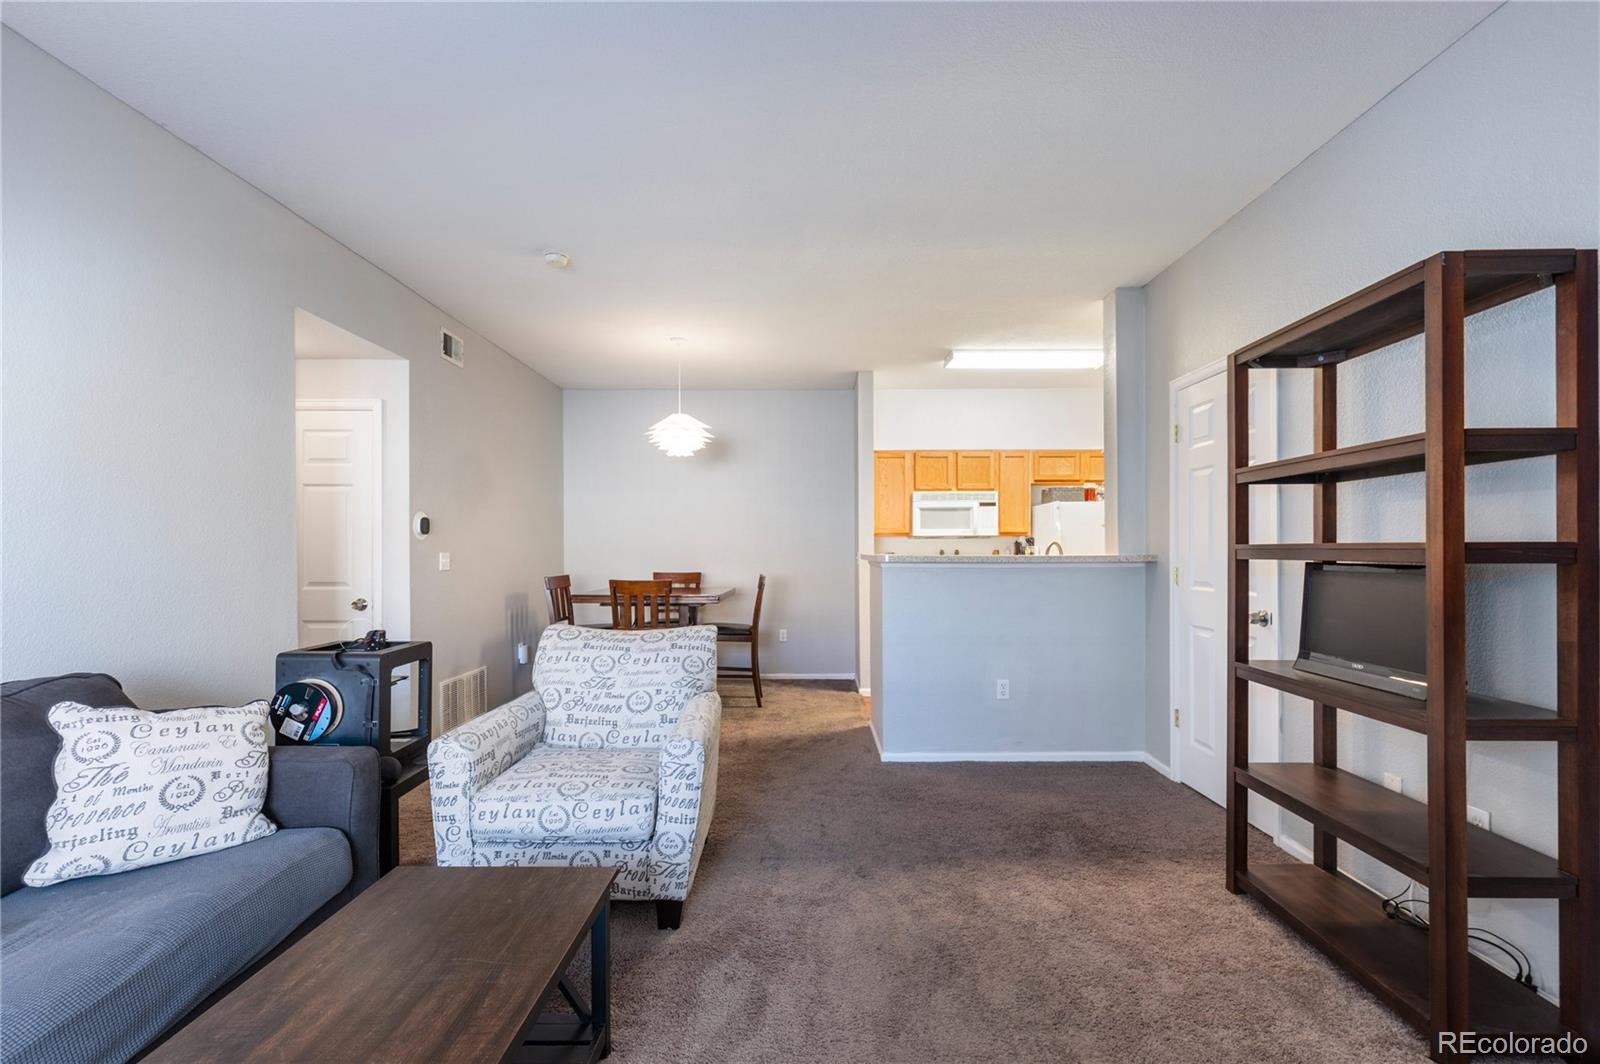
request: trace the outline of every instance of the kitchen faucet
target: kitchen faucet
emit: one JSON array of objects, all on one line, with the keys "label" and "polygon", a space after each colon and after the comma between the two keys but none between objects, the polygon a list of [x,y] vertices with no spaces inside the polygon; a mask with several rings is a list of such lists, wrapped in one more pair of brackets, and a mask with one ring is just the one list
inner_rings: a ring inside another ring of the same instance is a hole
[{"label": "kitchen faucet", "polygon": [[1049,556],[1053,547],[1057,554],[1064,555],[1064,550],[1059,541],[1052,541],[1046,548],[1044,552],[1045,556]]}]

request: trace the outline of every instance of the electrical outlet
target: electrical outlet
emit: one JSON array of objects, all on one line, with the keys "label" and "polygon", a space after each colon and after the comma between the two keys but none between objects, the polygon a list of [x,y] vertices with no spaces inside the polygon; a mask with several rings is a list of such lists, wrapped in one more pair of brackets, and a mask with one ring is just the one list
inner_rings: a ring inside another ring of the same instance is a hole
[{"label": "electrical outlet", "polygon": [[788,641],[788,632],[786,628],[779,628],[778,638],[780,643]]},{"label": "electrical outlet", "polygon": [[438,571],[451,571],[451,556],[449,552],[439,552],[438,557]]},{"label": "electrical outlet", "polygon": [[997,700],[1009,700],[1010,696],[1010,690],[1009,679],[1002,678],[996,680],[996,694],[995,696]]},{"label": "electrical outlet", "polygon": [[1466,811],[1467,824],[1486,830],[1490,830],[1490,815],[1487,811],[1468,805]]},{"label": "electrical outlet", "polygon": [[1385,772],[1383,775],[1383,785],[1388,789],[1397,793],[1401,793],[1403,789],[1403,778],[1396,774]]}]

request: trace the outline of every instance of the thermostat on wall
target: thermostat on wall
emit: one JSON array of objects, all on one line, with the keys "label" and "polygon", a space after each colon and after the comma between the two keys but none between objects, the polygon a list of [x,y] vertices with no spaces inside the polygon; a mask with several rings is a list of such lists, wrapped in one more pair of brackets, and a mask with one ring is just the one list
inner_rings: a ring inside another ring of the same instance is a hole
[{"label": "thermostat on wall", "polygon": [[426,513],[419,511],[414,515],[413,522],[413,527],[414,535],[419,539],[425,539],[431,530],[431,520]]}]

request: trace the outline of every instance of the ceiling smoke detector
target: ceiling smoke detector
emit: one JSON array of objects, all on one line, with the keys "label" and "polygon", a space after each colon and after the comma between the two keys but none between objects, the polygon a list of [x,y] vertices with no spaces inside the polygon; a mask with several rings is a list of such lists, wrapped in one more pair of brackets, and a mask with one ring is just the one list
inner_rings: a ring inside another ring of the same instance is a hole
[{"label": "ceiling smoke detector", "polygon": [[570,267],[571,263],[570,255],[557,251],[550,251],[543,254],[544,262],[549,266],[556,269],[564,270]]}]

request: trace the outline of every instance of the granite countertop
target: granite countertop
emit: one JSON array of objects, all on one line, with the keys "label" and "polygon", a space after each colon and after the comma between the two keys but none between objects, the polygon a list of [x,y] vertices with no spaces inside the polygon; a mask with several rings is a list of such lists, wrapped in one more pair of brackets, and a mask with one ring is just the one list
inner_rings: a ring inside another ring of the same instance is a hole
[{"label": "granite countertop", "polygon": [[859,557],[870,564],[968,564],[993,565],[1121,564],[1154,562],[1155,556],[1151,554],[1063,555],[965,554],[959,555],[863,554]]}]

